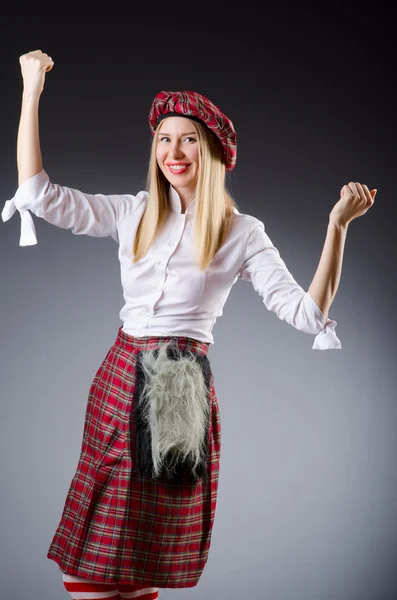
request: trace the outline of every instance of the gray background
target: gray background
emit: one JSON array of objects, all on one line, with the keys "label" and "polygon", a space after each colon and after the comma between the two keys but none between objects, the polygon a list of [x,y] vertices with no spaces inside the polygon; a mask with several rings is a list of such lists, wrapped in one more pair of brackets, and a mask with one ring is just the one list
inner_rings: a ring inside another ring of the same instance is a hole
[{"label": "gray background", "polygon": [[[223,439],[218,502],[209,560],[197,588],[160,590],[160,598],[303,600],[391,600],[397,598],[397,513],[395,354],[395,180],[396,150],[395,38],[391,16],[381,2],[369,11],[363,5],[333,3],[312,9],[272,6],[259,14],[248,6],[214,10],[203,5],[150,8],[113,15],[110,5],[103,16],[3,16],[1,27],[0,204],[13,196],[17,185],[15,152],[22,86],[18,56],[38,47],[52,56],[56,64],[47,79],[40,106],[40,130],[44,166],[54,182],[94,193],[137,193],[143,186],[149,152],[148,109],[159,90],[193,89],[211,98],[233,121],[238,135],[238,161],[228,183],[240,209],[264,221],[268,233],[297,281],[307,290],[318,265],[329,215],[343,185],[354,180],[379,189],[373,208],[349,226],[340,288],[330,310],[343,350],[312,351],[313,337],[298,331],[269,312],[251,286],[238,280],[214,329],[215,342],[209,352],[220,407]],[[31,247],[19,247],[19,214],[7,223],[0,222],[1,442],[0,500],[1,600],[61,600],[68,597],[56,564],[46,557],[79,456],[87,394],[92,378],[117,334],[122,297],[115,241],[74,235],[34,217],[39,243]]]}]

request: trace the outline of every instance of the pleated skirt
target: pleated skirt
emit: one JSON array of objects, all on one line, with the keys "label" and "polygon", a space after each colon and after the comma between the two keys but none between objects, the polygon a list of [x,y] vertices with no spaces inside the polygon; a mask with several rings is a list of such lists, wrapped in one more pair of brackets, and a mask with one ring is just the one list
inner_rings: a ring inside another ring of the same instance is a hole
[{"label": "pleated skirt", "polygon": [[208,558],[216,508],[221,448],[221,429],[219,409],[212,373],[209,366],[209,420],[206,476],[196,481],[187,476],[176,481],[142,476],[137,469],[136,452],[136,429],[134,421],[134,393],[137,382],[137,361],[140,352],[157,348],[165,342],[173,340],[181,350],[188,350],[202,357],[207,356],[209,344],[187,337],[170,336],[137,338],[123,332],[120,325],[116,339],[95,375],[89,390],[80,456],[76,470],[69,487],[60,521],[46,556],[56,562],[62,572],[102,582],[143,585],[161,588],[180,588],[197,586]]}]

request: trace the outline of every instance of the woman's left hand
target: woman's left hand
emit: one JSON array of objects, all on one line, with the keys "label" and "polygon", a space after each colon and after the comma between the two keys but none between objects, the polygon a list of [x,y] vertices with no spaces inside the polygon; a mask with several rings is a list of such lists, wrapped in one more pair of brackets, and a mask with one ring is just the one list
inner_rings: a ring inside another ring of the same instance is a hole
[{"label": "woman's left hand", "polygon": [[373,188],[370,192],[366,185],[355,182],[351,182],[347,185],[344,185],[341,190],[341,196],[339,200],[333,208],[330,214],[330,221],[331,221],[338,225],[347,225],[354,219],[366,213],[373,204],[377,190]]}]

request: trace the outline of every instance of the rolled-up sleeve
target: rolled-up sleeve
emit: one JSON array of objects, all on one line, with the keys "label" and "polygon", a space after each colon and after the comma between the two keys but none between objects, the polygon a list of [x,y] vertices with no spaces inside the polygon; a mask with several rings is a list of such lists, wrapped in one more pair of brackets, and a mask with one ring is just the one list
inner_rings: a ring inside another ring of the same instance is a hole
[{"label": "rolled-up sleeve", "polygon": [[307,292],[298,284],[289,271],[276,248],[265,231],[264,224],[257,219],[255,225],[248,231],[244,260],[239,273],[241,279],[251,282],[255,290],[260,294],[267,309],[274,312],[280,320],[284,320],[298,330],[316,336],[313,344],[312,349],[341,349],[341,343],[335,332],[336,321],[326,318],[318,306]]},{"label": "rolled-up sleeve", "polygon": [[18,210],[21,217],[21,227],[20,246],[37,244],[37,238],[34,223],[29,211],[50,223],[64,229],[69,229],[75,234],[84,234],[95,237],[111,237],[118,243],[117,223],[129,212],[133,211],[139,203],[139,198],[131,195],[116,195],[88,194],[75,189],[59,185],[51,182],[47,173],[43,170],[19,186],[13,198],[5,203],[2,213],[2,218],[5,222]]}]

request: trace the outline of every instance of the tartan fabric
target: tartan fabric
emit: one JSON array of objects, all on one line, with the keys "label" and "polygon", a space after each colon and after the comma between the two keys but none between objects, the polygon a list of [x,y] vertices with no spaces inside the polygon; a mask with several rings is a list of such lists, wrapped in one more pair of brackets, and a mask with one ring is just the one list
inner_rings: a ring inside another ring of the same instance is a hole
[{"label": "tartan fabric", "polygon": [[148,117],[150,128],[153,136],[160,118],[166,115],[177,114],[198,119],[204,123],[217,137],[221,143],[224,151],[227,170],[231,171],[235,167],[237,150],[236,139],[236,133],[232,121],[213,103],[208,99],[197,92],[189,91],[161,91],[156,95],[151,106]]},{"label": "tartan fabric", "polygon": [[139,474],[136,463],[136,430],[134,426],[133,398],[136,381],[137,356],[140,351],[154,348],[167,340],[176,340],[180,348],[190,350],[202,356],[207,356],[209,344],[187,337],[157,337],[136,338],[123,332],[120,326],[116,339],[95,375],[88,394],[81,451],[76,471],[69,487],[60,521],[46,556],[56,562],[62,572],[102,582],[143,585],[164,588],[182,588],[196,586],[207,562],[216,507],[221,443],[221,430],[219,410],[212,373],[210,377],[210,419],[208,437],[208,485],[203,485],[203,480],[195,482],[188,478],[174,482],[162,479],[154,480]]}]

